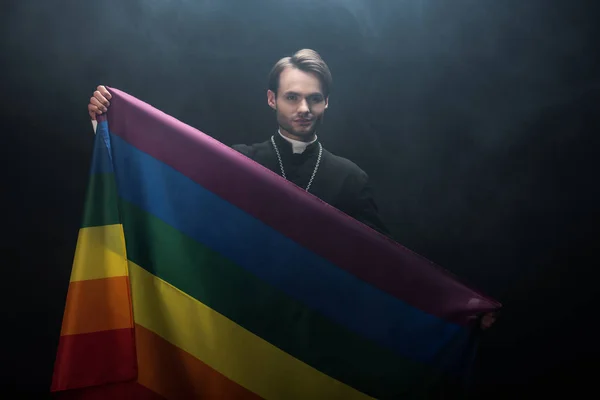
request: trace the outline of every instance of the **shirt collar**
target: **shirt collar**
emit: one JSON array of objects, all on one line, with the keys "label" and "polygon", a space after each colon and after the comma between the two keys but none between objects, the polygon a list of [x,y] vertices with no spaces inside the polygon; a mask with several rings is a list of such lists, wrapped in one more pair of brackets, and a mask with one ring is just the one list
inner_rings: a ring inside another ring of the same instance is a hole
[{"label": "shirt collar", "polygon": [[300,154],[304,152],[308,146],[316,142],[317,141],[317,137],[316,133],[315,136],[313,140],[309,142],[304,142],[292,139],[285,137],[278,128],[278,132],[281,137],[289,143],[291,144],[293,153],[296,154]]}]

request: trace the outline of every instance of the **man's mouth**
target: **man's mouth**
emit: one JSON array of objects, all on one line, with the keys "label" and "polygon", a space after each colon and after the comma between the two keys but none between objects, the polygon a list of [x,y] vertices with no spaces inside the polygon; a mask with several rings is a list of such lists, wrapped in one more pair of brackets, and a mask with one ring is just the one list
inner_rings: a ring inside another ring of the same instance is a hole
[{"label": "man's mouth", "polygon": [[296,119],[295,122],[300,125],[306,126],[311,124],[313,120],[311,119]]}]

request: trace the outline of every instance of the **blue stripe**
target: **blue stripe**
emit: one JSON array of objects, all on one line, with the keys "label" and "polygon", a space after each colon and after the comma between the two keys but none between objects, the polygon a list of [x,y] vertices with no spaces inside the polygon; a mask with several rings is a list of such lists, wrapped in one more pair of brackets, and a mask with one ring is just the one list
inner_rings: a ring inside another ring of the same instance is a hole
[{"label": "blue stripe", "polygon": [[[117,136],[111,135],[116,177],[120,196],[169,224],[190,237],[218,252],[273,286],[347,328],[396,352],[402,356],[429,363],[439,362],[439,356],[445,357],[449,345],[468,333],[466,329],[417,309],[357,278],[294,242],[248,214],[217,196],[170,167],[133,147]],[[219,169],[216,165],[214,170],[209,172],[219,179]],[[458,364],[457,360],[446,360],[449,366]],[[455,356],[459,356],[462,352],[453,352]]]},{"label": "blue stripe", "polygon": [[[110,146],[110,138],[108,130],[108,126],[106,121],[98,122],[95,140],[96,141],[92,157],[91,169],[90,174],[113,173],[113,167],[111,157],[109,150]],[[97,143],[101,141],[103,143]]]}]

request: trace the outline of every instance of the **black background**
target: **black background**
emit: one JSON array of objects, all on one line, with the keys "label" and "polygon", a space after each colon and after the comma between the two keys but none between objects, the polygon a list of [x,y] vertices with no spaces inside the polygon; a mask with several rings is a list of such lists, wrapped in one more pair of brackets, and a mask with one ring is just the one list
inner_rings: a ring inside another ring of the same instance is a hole
[{"label": "black background", "polygon": [[228,144],[262,142],[276,129],[274,116],[266,103],[266,77],[273,63],[303,47],[318,50],[332,69],[334,84],[325,125],[319,134],[326,149],[357,162],[371,177],[383,216],[400,243],[437,262],[501,301],[505,307],[495,327],[486,334],[478,358],[477,393],[483,398],[518,398],[551,393],[577,397],[594,383],[599,371],[596,323],[598,163],[595,159],[600,143],[600,18],[596,3],[532,0],[396,0],[194,1],[190,0],[18,1],[1,3],[1,135],[3,171],[2,287],[3,323],[2,388],[44,393],[49,387],[71,265],[82,208],[93,139],[86,104],[98,83],[119,88]]}]

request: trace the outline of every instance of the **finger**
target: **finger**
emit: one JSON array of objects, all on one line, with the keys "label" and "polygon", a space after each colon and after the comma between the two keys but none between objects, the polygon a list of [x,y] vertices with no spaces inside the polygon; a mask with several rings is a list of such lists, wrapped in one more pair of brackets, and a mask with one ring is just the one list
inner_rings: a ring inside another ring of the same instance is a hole
[{"label": "finger", "polygon": [[96,106],[92,104],[89,104],[88,107],[88,112],[100,115],[104,112],[101,109]]},{"label": "finger", "polygon": [[109,92],[104,85],[99,85],[97,89],[106,99],[111,99],[112,97],[112,96]]},{"label": "finger", "polygon": [[88,108],[88,113],[90,116],[92,120],[96,120],[96,117],[103,114],[101,110],[98,110],[96,106],[94,106],[90,105]]},{"label": "finger", "polygon": [[93,97],[97,99],[100,103],[106,106],[109,106],[110,104],[110,103],[99,91],[95,91]]},{"label": "finger", "polygon": [[491,327],[494,323],[495,322],[495,318],[490,314],[486,314],[482,319],[481,321],[481,325],[482,329],[487,329]]},{"label": "finger", "polygon": [[93,95],[93,98],[97,99],[100,103],[100,104],[108,106],[109,104],[109,102],[99,91],[95,91]]},{"label": "finger", "polygon": [[103,112],[105,112],[107,111],[107,107],[101,103],[102,102],[95,97],[91,97],[93,98],[90,98],[90,105],[97,107],[97,109]]}]

